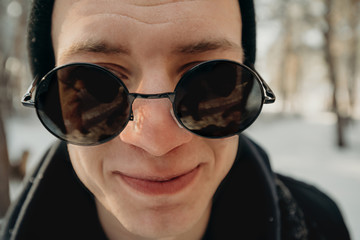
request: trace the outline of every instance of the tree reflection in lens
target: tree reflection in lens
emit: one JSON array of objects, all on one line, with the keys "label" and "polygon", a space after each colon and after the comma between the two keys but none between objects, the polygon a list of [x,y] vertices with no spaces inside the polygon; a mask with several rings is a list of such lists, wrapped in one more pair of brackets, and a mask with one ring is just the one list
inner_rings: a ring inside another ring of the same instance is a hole
[{"label": "tree reflection in lens", "polygon": [[129,109],[129,105],[125,88],[118,83],[116,79],[107,73],[93,67],[75,66],[71,66],[60,70],[57,74],[59,85],[59,92],[61,109],[66,130],[66,137],[68,141],[76,142],[85,144],[90,143],[100,142],[111,137],[122,130],[126,123],[128,118]]},{"label": "tree reflection in lens", "polygon": [[181,114],[181,122],[190,130],[201,135],[212,137],[222,136],[234,133],[241,130],[255,118],[261,108],[262,102],[261,86],[250,71],[234,63],[225,62],[214,65],[207,66],[194,72],[185,82],[182,90],[187,89],[186,94],[182,94],[181,99],[178,105],[178,109]]}]

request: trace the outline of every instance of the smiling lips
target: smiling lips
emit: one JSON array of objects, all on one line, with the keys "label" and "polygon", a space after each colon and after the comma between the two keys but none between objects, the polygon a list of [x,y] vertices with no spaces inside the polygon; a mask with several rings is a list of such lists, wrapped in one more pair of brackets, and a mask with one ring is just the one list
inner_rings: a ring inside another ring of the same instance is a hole
[{"label": "smiling lips", "polygon": [[176,193],[180,191],[188,186],[196,176],[199,170],[199,166],[190,171],[173,177],[164,178],[150,177],[139,177],[129,176],[117,171],[113,173],[118,175],[127,185],[134,189],[138,191],[149,195],[172,194]]}]

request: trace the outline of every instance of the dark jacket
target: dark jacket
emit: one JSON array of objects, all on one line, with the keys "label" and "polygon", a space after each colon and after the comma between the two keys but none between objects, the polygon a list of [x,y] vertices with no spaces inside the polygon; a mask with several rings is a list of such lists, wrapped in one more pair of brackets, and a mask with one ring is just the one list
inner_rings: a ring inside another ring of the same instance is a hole
[{"label": "dark jacket", "polygon": [[[346,240],[350,238],[342,217],[335,203],[324,194],[312,186],[272,172],[267,155],[262,149],[245,136],[240,136],[238,152],[234,165],[219,187],[214,197],[213,207],[209,224],[204,239],[223,239],[295,240],[302,239],[315,240]],[[98,220],[93,195],[84,187],[74,172],[70,162],[65,143],[56,143],[47,153],[27,183],[17,202],[13,204],[8,213],[6,222],[0,239],[37,239],[107,239]]]}]

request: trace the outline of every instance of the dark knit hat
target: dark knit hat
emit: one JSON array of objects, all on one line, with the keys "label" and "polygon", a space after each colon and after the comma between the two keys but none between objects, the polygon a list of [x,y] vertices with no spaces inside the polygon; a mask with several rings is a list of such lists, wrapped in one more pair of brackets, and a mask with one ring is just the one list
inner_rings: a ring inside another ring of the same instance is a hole
[{"label": "dark knit hat", "polygon": [[[55,67],[55,62],[53,48],[51,38],[51,20],[54,0],[32,0],[32,7],[29,18],[28,27],[28,46],[30,65],[33,76],[37,76],[42,77],[53,68]],[[254,4],[252,0],[239,0],[240,7],[243,26],[242,33],[242,44],[245,54],[245,61],[249,64],[254,64],[256,55],[256,30]]]}]

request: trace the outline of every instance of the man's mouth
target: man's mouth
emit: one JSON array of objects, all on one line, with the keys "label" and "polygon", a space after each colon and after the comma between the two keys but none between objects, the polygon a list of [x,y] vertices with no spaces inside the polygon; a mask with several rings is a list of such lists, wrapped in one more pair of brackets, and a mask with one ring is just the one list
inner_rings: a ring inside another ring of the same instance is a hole
[{"label": "man's mouth", "polygon": [[149,195],[172,194],[179,192],[184,189],[191,184],[197,175],[199,171],[200,166],[198,166],[191,170],[184,173],[179,174],[165,177],[151,176],[135,176],[127,175],[118,171],[112,172],[120,177],[122,181],[132,188],[138,191]]}]

